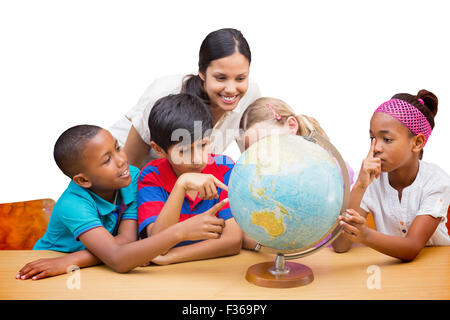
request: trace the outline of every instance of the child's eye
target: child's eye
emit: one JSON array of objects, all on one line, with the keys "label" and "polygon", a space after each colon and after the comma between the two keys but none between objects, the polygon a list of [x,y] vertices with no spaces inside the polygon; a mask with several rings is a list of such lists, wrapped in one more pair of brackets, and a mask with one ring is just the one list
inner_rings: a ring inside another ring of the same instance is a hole
[{"label": "child's eye", "polygon": [[383,140],[387,143],[393,142],[392,141],[392,139],[387,138],[383,138]]},{"label": "child's eye", "polygon": [[370,135],[370,139],[372,142],[374,138],[375,140],[375,137],[371,136]]},{"label": "child's eye", "polygon": [[189,156],[190,154],[190,150],[180,150],[179,153],[180,156],[185,156],[183,155]]},{"label": "child's eye", "polygon": [[116,150],[116,151],[120,151],[122,149],[120,145],[117,145]]},{"label": "child's eye", "polygon": [[104,162],[103,164],[108,164],[110,162],[111,158],[111,157],[108,156],[108,157]]},{"label": "child's eye", "polygon": [[216,76],[215,78],[217,79],[215,80],[222,81],[226,79],[224,76]]}]

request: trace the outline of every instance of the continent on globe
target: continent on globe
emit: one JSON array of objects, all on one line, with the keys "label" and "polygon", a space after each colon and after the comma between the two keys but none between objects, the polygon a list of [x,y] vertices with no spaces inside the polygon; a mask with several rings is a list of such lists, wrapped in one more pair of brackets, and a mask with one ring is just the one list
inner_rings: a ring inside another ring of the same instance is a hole
[{"label": "continent on globe", "polygon": [[281,235],[285,232],[285,229],[283,221],[283,216],[281,216],[277,219],[274,212],[270,211],[263,211],[259,212],[252,212],[252,224],[263,227],[268,234],[273,238],[277,237]]}]

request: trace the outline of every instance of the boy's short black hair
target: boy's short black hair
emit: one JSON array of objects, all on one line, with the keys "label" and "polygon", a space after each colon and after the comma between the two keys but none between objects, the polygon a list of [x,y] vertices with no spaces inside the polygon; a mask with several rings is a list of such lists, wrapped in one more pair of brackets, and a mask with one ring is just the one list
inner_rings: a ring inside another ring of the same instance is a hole
[{"label": "boy's short black hair", "polygon": [[186,93],[179,93],[166,96],[156,101],[150,113],[148,121],[150,132],[150,139],[153,141],[165,151],[168,152],[169,147],[176,144],[181,143],[191,144],[195,141],[208,135],[212,129],[213,117],[210,110],[200,98]]},{"label": "boy's short black hair", "polygon": [[80,173],[82,169],[81,162],[81,155],[87,143],[94,137],[95,137],[102,128],[94,125],[78,125],[73,127],[72,127],[63,132],[57,140],[54,147],[54,158],[56,163],[63,173],[72,179],[76,174]]}]

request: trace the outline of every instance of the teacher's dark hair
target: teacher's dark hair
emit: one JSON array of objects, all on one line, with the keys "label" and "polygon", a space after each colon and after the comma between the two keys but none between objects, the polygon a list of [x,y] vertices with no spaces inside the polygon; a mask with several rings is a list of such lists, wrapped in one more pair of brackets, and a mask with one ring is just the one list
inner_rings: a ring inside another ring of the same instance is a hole
[{"label": "teacher's dark hair", "polygon": [[[240,31],[232,28],[225,28],[209,33],[203,41],[200,48],[198,66],[201,73],[205,74],[208,67],[212,61],[226,57],[238,52],[245,56],[250,64],[251,62],[251,52],[248,43]],[[182,89],[182,93],[187,93],[201,98],[205,103],[209,104],[209,99],[204,89],[203,80],[197,75],[189,75],[185,77]]]}]

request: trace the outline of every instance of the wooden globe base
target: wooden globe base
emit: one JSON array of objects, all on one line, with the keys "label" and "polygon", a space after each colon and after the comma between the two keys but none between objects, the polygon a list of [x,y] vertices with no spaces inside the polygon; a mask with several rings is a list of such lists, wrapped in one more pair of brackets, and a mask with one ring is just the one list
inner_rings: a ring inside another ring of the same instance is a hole
[{"label": "wooden globe base", "polygon": [[274,261],[270,262],[266,262],[253,265],[247,269],[246,280],[258,286],[274,288],[291,288],[306,285],[312,282],[314,278],[312,270],[308,267],[302,264],[291,262],[284,263],[289,270],[286,274],[273,274],[270,270],[274,268]]}]

